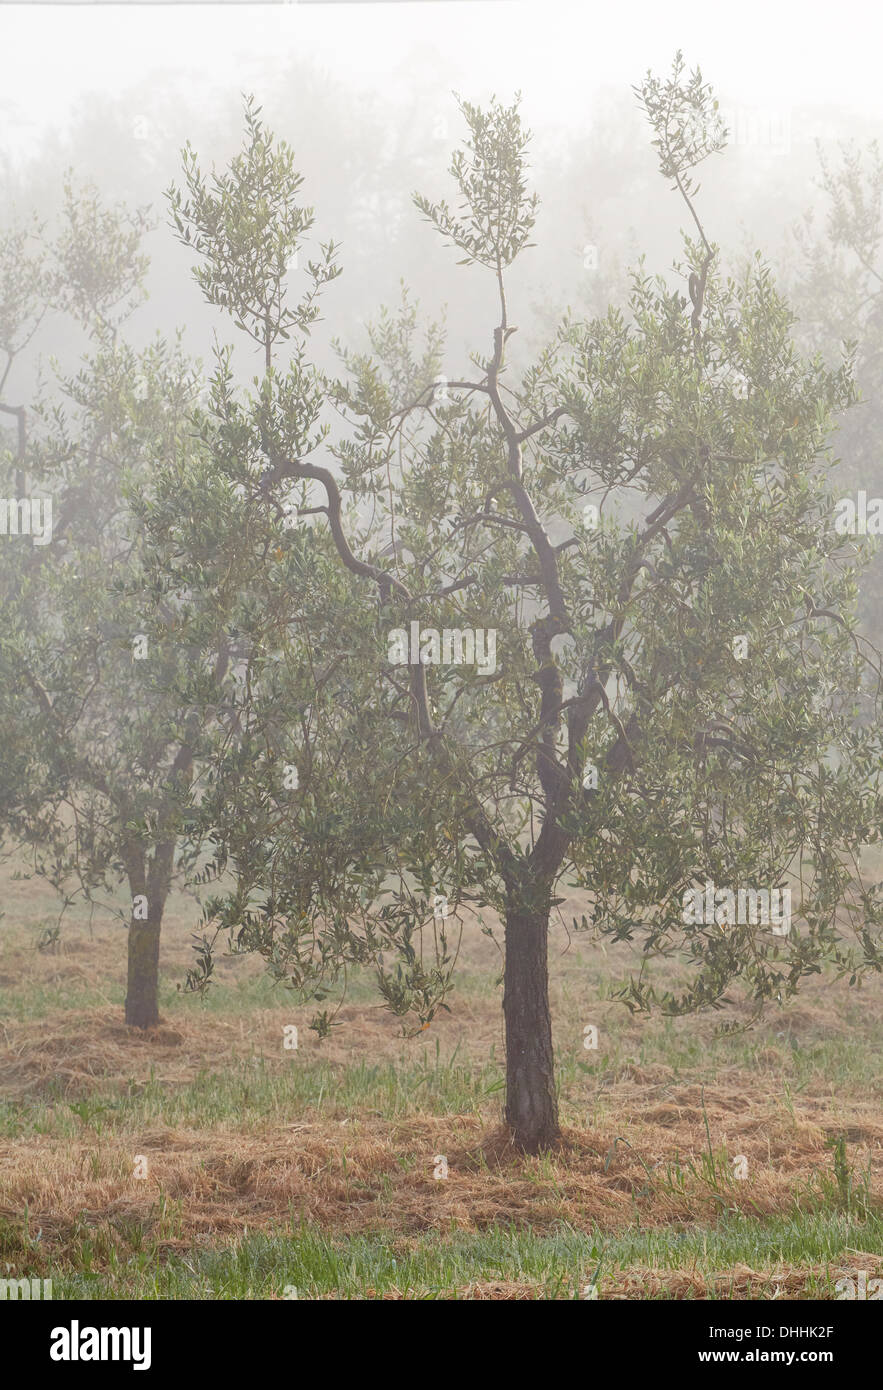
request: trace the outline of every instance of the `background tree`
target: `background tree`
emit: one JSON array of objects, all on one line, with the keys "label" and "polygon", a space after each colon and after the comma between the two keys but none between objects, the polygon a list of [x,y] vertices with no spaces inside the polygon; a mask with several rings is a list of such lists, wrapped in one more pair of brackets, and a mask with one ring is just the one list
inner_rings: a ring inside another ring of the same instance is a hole
[{"label": "background tree", "polygon": [[[62,379],[33,406],[31,430],[20,451],[6,453],[4,475],[26,464],[32,490],[53,502],[51,540],[35,546],[26,535],[4,536],[0,548],[0,581],[4,602],[4,629],[0,652],[0,707],[5,749],[1,814],[14,847],[26,847],[31,870],[49,879],[69,903],[78,890],[94,902],[126,882],[132,903],[121,915],[128,925],[127,1023],[146,1029],[157,1023],[159,938],[163,912],[177,866],[176,843],[186,815],[200,729],[180,687],[189,656],[174,639],[175,613],[147,587],[140,533],[127,496],[133,486],[150,490],[158,459],[194,448],[193,413],[202,380],[176,344],[159,339],[140,352],[121,340],[120,329],[141,296],[146,263],[139,250],[145,215],[103,206],[92,190],[67,187],[65,216],[45,262],[43,286],[48,306],[69,311],[92,339],[78,372]],[[21,266],[22,240],[10,238],[5,275],[13,280]],[[220,684],[229,663],[226,651],[216,653],[213,675]],[[147,636],[158,613],[167,639]]]},{"label": "background tree", "polygon": [[[809,211],[795,230],[802,263],[793,278],[792,297],[806,343],[832,360],[848,343],[855,358],[855,380],[861,403],[839,422],[838,450],[843,460],[839,476],[842,493],[855,499],[861,489],[868,499],[883,497],[880,443],[883,438],[883,308],[883,158],[876,140],[862,148],[854,143],[841,145],[834,156],[826,156],[819,147],[820,187],[825,199],[823,230],[818,228],[818,219]],[[882,639],[881,604],[883,600],[883,556],[872,538],[869,562],[861,578],[859,609],[863,629],[879,648]],[[866,533],[872,537],[881,535],[881,524],[874,515]],[[869,551],[869,542],[858,537],[853,543],[863,552]]]},{"label": "background tree", "polygon": [[14,368],[33,340],[49,308],[50,284],[47,249],[43,241],[45,229],[34,216],[29,222],[14,221],[0,235],[0,369],[0,413],[10,425],[14,419],[14,439],[11,443],[15,462],[15,496],[22,496],[25,487],[24,468],[27,443],[27,411],[24,404],[6,399],[14,380]]},{"label": "background tree", "polygon": [[[791,339],[792,318],[760,256],[741,280],[724,279],[696,206],[695,168],[725,145],[711,91],[678,57],[667,82],[648,76],[639,91],[663,174],[681,198],[690,225],[674,284],[635,271],[629,309],[583,323],[568,316],[528,370],[515,377],[506,350],[516,327],[506,285],[511,264],[529,253],[537,201],[527,188],[528,140],[517,106],[460,104],[469,137],[451,162],[457,205],[416,197],[419,212],[459,254],[464,277],[491,276],[499,304],[487,346],[456,379],[437,382],[440,335],[430,328],[421,346],[409,315],[383,317],[364,352],[341,349],[346,376],[333,383],[310,365],[305,350],[312,309],[287,307],[297,238],[307,223],[289,210],[299,184],[290,154],[249,117],[245,155],[210,186],[187,152],[187,192],[171,199],[179,235],[199,252],[202,289],[260,344],[264,366],[249,392],[237,392],[223,353],[212,386],[211,466],[179,455],[156,495],[188,503],[144,508],[157,569],[194,596],[186,642],[219,619],[201,557],[211,552],[242,594],[235,625],[248,652],[242,702],[220,725],[201,815],[218,871],[232,868],[236,886],[208,904],[208,918],[236,949],[258,949],[278,977],[321,1001],[350,963],[373,964],[387,1005],[425,1027],[450,991],[460,905],[494,909],[505,925],[506,1118],[517,1146],[532,1153],[556,1141],[558,1124],[547,972],[548,932],[564,886],[586,889],[587,911],[572,927],[636,944],[639,965],[620,993],[631,1009],[716,1007],[736,980],[757,1004],[786,998],[828,961],[852,976],[881,967],[878,902],[857,869],[861,845],[879,836],[878,733],[854,721],[868,658],[855,635],[853,551],[835,531],[825,482],[831,416],[853,398],[849,368],[801,358]],[[714,899],[711,921],[685,912],[685,895],[709,882],[726,891],[793,883],[798,900],[787,936],[767,922],[738,922]],[[495,633],[496,662],[447,660],[432,634]],[[190,505],[211,477],[227,503],[220,513]],[[682,965],[681,983],[663,988],[653,963],[669,956]],[[617,516],[624,495],[642,498],[643,520],[625,525]],[[214,938],[206,935],[193,983],[207,983]],[[401,663],[400,634],[421,633],[416,659]],[[330,275],[333,251],[308,266],[314,285]]]}]

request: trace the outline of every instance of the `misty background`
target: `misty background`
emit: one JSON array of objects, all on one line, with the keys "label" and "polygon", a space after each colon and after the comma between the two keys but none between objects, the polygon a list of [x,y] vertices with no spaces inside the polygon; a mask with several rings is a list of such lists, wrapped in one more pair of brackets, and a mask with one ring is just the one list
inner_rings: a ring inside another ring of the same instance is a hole
[{"label": "misty background", "polygon": [[[3,64],[1,186],[4,223],[33,211],[50,222],[60,210],[64,172],[95,184],[104,197],[150,207],[158,225],[145,242],[151,259],[150,302],[129,327],[134,337],[187,324],[186,346],[201,354],[218,318],[206,309],[191,279],[188,257],[167,230],[163,190],[180,176],[180,148],[189,139],[205,167],[226,162],[241,141],[243,92],[254,92],[268,125],[293,145],[305,179],[304,198],[317,209],[317,237],[339,240],[344,274],[328,298],[314,347],[323,361],[331,335],[358,344],[361,322],[397,299],[403,277],[431,318],[448,305],[450,368],[459,371],[465,353],[487,345],[494,288],[476,271],[464,272],[413,209],[411,192],[450,197],[448,162],[463,129],[452,91],[475,103],[521,91],[523,118],[534,133],[532,171],[541,206],[534,247],[516,268],[512,304],[523,353],[528,337],[557,321],[566,305],[593,312],[624,296],[625,270],[643,250],[650,273],[666,269],[678,251],[683,211],[658,174],[645,125],[630,89],[648,69],[667,70],[676,46],[713,84],[732,132],[729,151],[708,163],[701,203],[709,231],[731,259],[759,245],[783,272],[796,269],[792,226],[808,209],[821,209],[816,142],[831,152],[846,138],[866,143],[883,129],[883,92],[877,79],[873,19],[865,6],[839,5],[835,27],[829,7],[805,5],[791,18],[757,2],[714,13],[702,5],[609,7],[502,3],[68,6],[0,6]],[[33,353],[66,352],[61,324],[45,326]]]},{"label": "misty background", "polygon": [[[848,296],[822,310],[819,285],[839,274],[827,242],[830,199],[819,186],[823,160],[836,167],[850,147],[863,155],[883,131],[883,94],[876,71],[880,20],[855,2],[831,8],[813,3],[790,15],[755,1],[730,12],[697,4],[608,6],[495,2],[491,3],[0,5],[4,77],[0,100],[0,223],[5,229],[36,215],[50,236],[63,208],[65,178],[76,194],[93,184],[103,200],[150,210],[148,299],[125,327],[135,347],[182,330],[184,349],[209,365],[215,332],[227,342],[227,325],[205,303],[192,278],[192,257],[170,232],[164,190],[181,179],[181,148],[189,140],[203,169],[222,168],[241,145],[244,94],[254,93],[266,125],[294,147],[305,202],[316,209],[312,245],[334,238],[344,272],[325,296],[310,348],[317,366],[335,369],[334,339],[352,350],[367,347],[366,324],[401,303],[403,284],[419,304],[419,323],[446,320],[445,376],[461,377],[472,353],[488,354],[496,308],[493,278],[462,266],[414,209],[412,194],[451,198],[450,157],[466,129],[453,94],[480,104],[521,93],[523,122],[533,131],[530,179],[541,200],[532,248],[519,258],[509,278],[513,368],[530,361],[568,309],[588,318],[628,301],[629,271],[643,254],[646,273],[668,275],[682,250],[683,204],[660,177],[648,129],[631,89],[649,69],[666,72],[677,47],[714,87],[730,134],[728,148],[704,165],[699,205],[705,226],[732,273],[759,247],[803,320],[795,330],[803,345],[836,357],[843,337],[868,327],[851,323]],[[54,367],[73,368],[85,343],[68,317],[49,315],[14,365],[5,396],[24,403],[53,388]],[[859,384],[869,398],[834,445],[843,460],[844,487],[873,489],[880,473],[877,348],[860,361]],[[245,382],[260,366],[240,344],[233,362]]]}]

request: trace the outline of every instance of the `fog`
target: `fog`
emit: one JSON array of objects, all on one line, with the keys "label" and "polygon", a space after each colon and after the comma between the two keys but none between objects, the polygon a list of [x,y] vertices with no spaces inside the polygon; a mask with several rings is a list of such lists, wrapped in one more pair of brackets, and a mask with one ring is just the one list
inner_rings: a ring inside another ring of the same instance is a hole
[{"label": "fog", "polygon": [[[135,1301],[200,1299],[200,1339],[188,1313],[182,1354],[203,1377],[253,1351],[267,1324],[231,1339],[212,1302],[294,1299],[626,1299],[644,1304],[616,1369],[678,1372],[717,1333],[703,1300],[881,1298],[883,1014],[883,97],[880,14],[865,3],[397,3],[71,3],[0,4],[0,1237],[3,1298],[129,1301],[121,1359],[150,1364]],[[790,1358],[767,1347],[834,1331],[841,1381],[862,1341],[831,1313],[793,1327],[781,1305],[745,1359]],[[54,1360],[109,1359],[107,1332],[56,1315]],[[156,1322],[156,1370],[172,1363],[168,1324]],[[663,1298],[689,1309],[675,1338]]]},{"label": "fog", "polygon": [[[447,165],[463,130],[452,92],[477,102],[521,92],[523,118],[534,134],[530,163],[540,201],[537,246],[514,271],[522,348],[532,325],[547,328],[567,303],[596,311],[623,293],[626,269],[642,251],[652,271],[664,270],[679,249],[682,211],[660,178],[631,89],[649,67],[665,70],[676,47],[712,81],[732,130],[730,150],[703,170],[703,201],[712,234],[732,258],[760,245],[774,263],[790,266],[792,223],[818,202],[816,142],[831,151],[843,139],[869,140],[883,124],[883,93],[874,71],[878,18],[856,3],[839,7],[836,31],[824,5],[802,6],[798,25],[760,3],[739,6],[738,16],[701,5],[607,7],[499,2],[466,4],[6,5],[0,12],[4,54],[1,196],[7,213],[57,215],[62,172],[69,167],[108,197],[151,207],[160,227],[146,242],[153,265],[148,333],[187,322],[196,346],[209,323],[183,256],[166,231],[163,192],[180,173],[180,148],[190,140],[205,164],[222,164],[239,145],[243,93],[255,93],[270,127],[293,144],[320,235],[340,241],[345,275],[327,306],[328,333],[355,342],[362,322],[396,299],[403,278],[432,315],[448,305],[452,350],[473,350],[489,302],[457,294],[452,262],[416,214],[409,198],[414,188],[436,197],[450,194]],[[68,331],[59,325],[53,349],[64,354]],[[586,245],[596,246],[597,269],[584,267]]]}]

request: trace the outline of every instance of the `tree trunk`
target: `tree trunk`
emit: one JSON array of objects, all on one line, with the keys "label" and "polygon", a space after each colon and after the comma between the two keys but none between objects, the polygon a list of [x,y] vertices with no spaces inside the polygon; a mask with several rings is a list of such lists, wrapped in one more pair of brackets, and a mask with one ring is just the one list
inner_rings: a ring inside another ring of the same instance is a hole
[{"label": "tree trunk", "polygon": [[149,916],[147,920],[132,920],[129,926],[127,991],[125,1005],[125,1021],[127,1025],[144,1029],[154,1027],[159,1023],[158,1000],[158,972],[161,919],[152,921]]},{"label": "tree trunk", "polygon": [[559,1136],[557,1104],[548,986],[548,908],[526,910],[512,906],[506,916],[505,944],[504,1007],[507,1071],[506,1120],[511,1129],[516,1146],[525,1152],[534,1154],[550,1147]]},{"label": "tree trunk", "polygon": [[160,935],[164,906],[170,890],[174,851],[174,841],[158,844],[149,865],[141,848],[131,847],[127,856],[128,878],[133,897],[147,900],[147,915],[136,919],[134,908],[129,930],[127,992],[125,1004],[125,1023],[146,1030],[159,1024],[158,997],[159,984],[158,977]]}]

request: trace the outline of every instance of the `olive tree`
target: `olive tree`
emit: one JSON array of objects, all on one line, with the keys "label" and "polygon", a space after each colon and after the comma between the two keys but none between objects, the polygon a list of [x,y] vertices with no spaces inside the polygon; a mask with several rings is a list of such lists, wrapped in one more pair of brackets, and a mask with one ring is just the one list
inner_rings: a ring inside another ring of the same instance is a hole
[{"label": "olive tree", "polygon": [[[528,185],[528,135],[516,104],[460,105],[468,136],[450,164],[456,202],[415,196],[416,210],[457,254],[464,294],[493,293],[487,340],[466,365],[444,372],[444,338],[409,302],[371,327],[366,345],[342,347],[339,380],[317,370],[307,355],[316,287],[336,274],[333,246],[300,267],[299,248],[313,213],[299,208],[292,150],[271,138],[252,109],[242,156],[209,182],[188,150],[184,188],[171,194],[177,234],[198,253],[198,283],[259,347],[261,371],[241,390],[222,348],[205,437],[212,464],[176,460],[158,493],[178,503],[143,508],[157,569],[191,596],[184,642],[224,616],[201,577],[207,552],[241,594],[234,625],[244,654],[241,698],[219,724],[199,815],[211,873],[235,876],[211,901],[193,984],[206,986],[218,932],[237,950],[259,950],[277,977],[322,1002],[353,965],[372,966],[388,1007],[425,1028],[451,993],[462,907],[503,923],[507,1122],[518,1147],[534,1153],[557,1140],[558,1116],[548,981],[549,929],[569,891],[583,891],[585,906],[572,928],[633,945],[638,962],[620,990],[628,1007],[677,1013],[720,1006],[735,981],[756,1001],[785,1000],[826,963],[854,978],[881,965],[878,900],[860,878],[860,847],[879,836],[879,735],[854,717],[873,660],[854,632],[855,573],[826,488],[832,416],[853,398],[849,366],[803,358],[792,343],[792,316],[759,255],[740,279],[727,278],[700,215],[695,169],[726,145],[711,89],[678,58],[667,81],[648,75],[638,90],[662,173],[685,209],[684,257],[668,278],[634,271],[629,306],[584,323],[565,313],[556,332],[517,373],[509,353],[517,324],[509,284],[512,264],[531,255],[537,202]],[[663,957],[680,966],[680,977],[663,987],[652,968]],[[297,274],[310,277],[302,300],[291,299]],[[321,1035],[331,1024],[324,1008],[313,1021]]]},{"label": "olive tree", "polygon": [[[143,1029],[158,1023],[159,949],[162,914],[177,870],[178,837],[186,822],[201,726],[182,675],[191,658],[174,637],[175,612],[156,592],[143,562],[143,536],[128,495],[151,490],[158,459],[200,447],[192,426],[203,378],[177,342],[158,339],[141,351],[124,341],[121,327],[142,297],[147,262],[139,250],[146,214],[104,207],[93,190],[68,187],[60,231],[42,252],[32,247],[32,299],[18,308],[36,323],[45,311],[67,311],[84,330],[88,342],[78,369],[58,376],[18,418],[28,423],[4,458],[3,474],[10,482],[9,518],[42,516],[42,528],[3,525],[0,556],[5,627],[0,642],[0,721],[5,735],[0,818],[11,846],[70,903],[78,892],[118,913],[129,930],[125,1021]],[[0,284],[25,283],[27,241],[11,233],[0,246]],[[230,658],[226,646],[216,647],[210,689],[222,689]],[[129,889],[129,905],[121,910],[115,892],[122,883]]]}]

